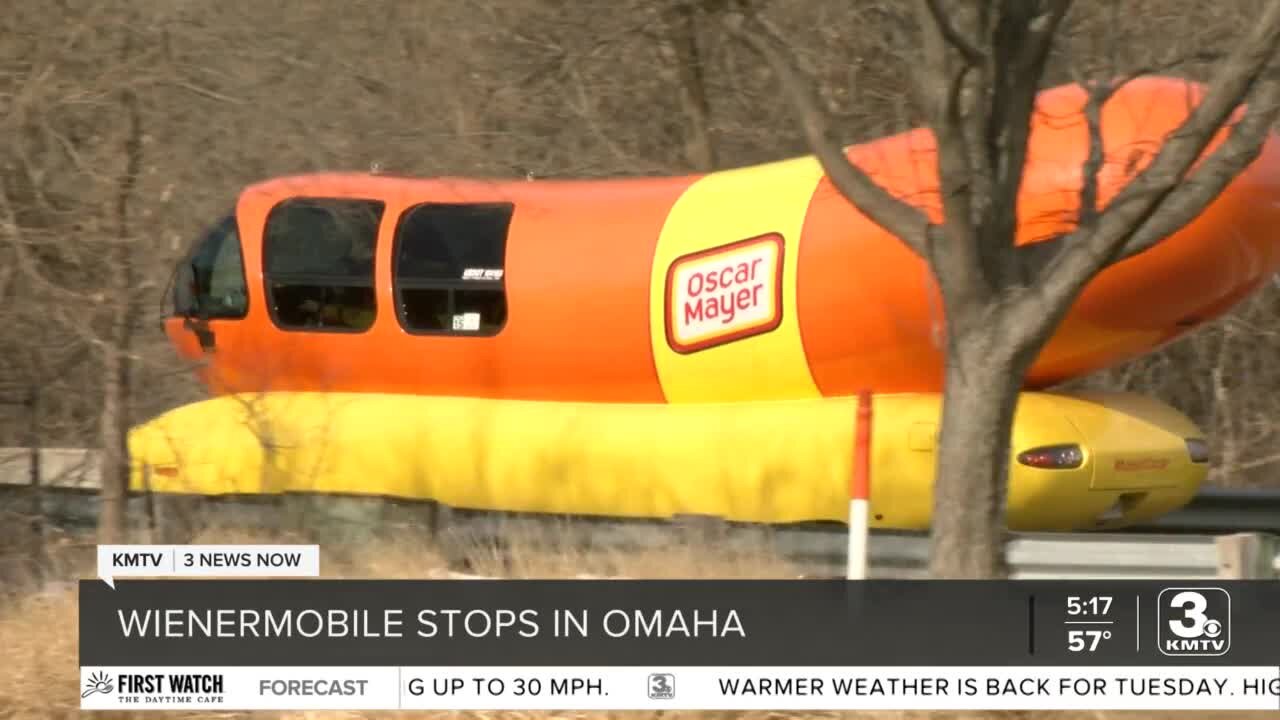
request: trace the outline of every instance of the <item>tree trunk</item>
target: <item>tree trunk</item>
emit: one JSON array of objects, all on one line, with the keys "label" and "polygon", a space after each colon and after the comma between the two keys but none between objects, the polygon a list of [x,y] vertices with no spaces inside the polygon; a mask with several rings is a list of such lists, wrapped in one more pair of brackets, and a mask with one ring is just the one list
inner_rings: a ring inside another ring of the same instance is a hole
[{"label": "tree trunk", "polygon": [[122,441],[128,428],[126,389],[124,379],[124,356],[115,346],[105,349],[103,360],[103,401],[100,417],[100,440],[102,449],[100,507],[98,538],[99,544],[116,544],[124,542],[124,535],[126,528],[126,495],[128,484],[127,452]]},{"label": "tree trunk", "polygon": [[1234,415],[1237,408],[1233,407],[1227,381],[1227,368],[1230,361],[1230,350],[1233,337],[1231,328],[1223,327],[1219,339],[1219,349],[1216,360],[1212,365],[1211,377],[1212,385],[1212,410],[1210,430],[1219,440],[1216,467],[1215,480],[1225,481],[1224,485],[1230,486],[1230,479],[1235,477],[1240,455],[1237,444],[1237,431]]},{"label": "tree trunk", "polygon": [[[131,256],[130,237],[130,206],[136,181],[142,170],[142,120],[137,96],[127,85],[121,94],[121,106],[126,116],[127,128],[123,146],[125,165],[119,178],[116,199],[117,237],[108,254],[109,292],[113,310],[103,353],[103,402],[100,418],[100,439],[103,450],[99,544],[124,543],[127,526],[126,504],[130,473],[127,439],[131,424],[133,330],[136,324],[137,304],[133,295],[138,283],[136,265]],[[123,40],[122,57],[126,63],[132,58],[133,36],[126,30]]]},{"label": "tree trunk", "polygon": [[991,330],[984,342],[967,342],[965,348],[953,348],[946,369],[940,441],[935,476],[930,571],[932,577],[950,579],[1000,578],[1007,576],[1004,554],[1006,502],[1012,425],[1020,388],[1018,364],[991,351],[1001,343],[998,332]]},{"label": "tree trunk", "polygon": [[717,154],[711,131],[711,113],[706,89],[705,72],[698,42],[698,9],[692,4],[682,4],[674,9],[670,33],[671,40],[664,44],[663,48],[668,60],[675,68],[679,77],[680,100],[690,126],[685,138],[685,154],[687,162],[698,172],[709,172],[715,169],[717,162]]}]

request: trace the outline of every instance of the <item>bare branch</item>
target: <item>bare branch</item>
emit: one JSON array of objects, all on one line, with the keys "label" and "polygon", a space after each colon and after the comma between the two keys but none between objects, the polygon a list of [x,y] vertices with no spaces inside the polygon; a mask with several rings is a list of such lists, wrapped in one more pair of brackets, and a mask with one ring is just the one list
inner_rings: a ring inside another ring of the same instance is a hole
[{"label": "bare branch", "polygon": [[29,252],[25,246],[26,242],[20,235],[20,227],[18,223],[16,213],[4,187],[0,184],[0,230],[14,253],[16,267],[23,275],[43,290],[60,299],[72,303],[89,303],[94,299],[89,296],[72,291],[49,279],[39,270],[36,260],[30,256]]},{"label": "bare branch", "polygon": [[1149,249],[1191,222],[1246,168],[1260,155],[1264,139],[1280,115],[1280,68],[1276,68],[1260,83],[1260,87],[1247,106],[1244,114],[1225,141],[1186,179],[1161,202],[1157,211],[1130,236],[1119,255],[1119,259],[1130,257]]},{"label": "bare branch", "polygon": [[1232,469],[1238,472],[1241,471],[1250,470],[1280,463],[1280,452],[1252,460],[1234,463]]},{"label": "bare branch", "polygon": [[972,65],[977,65],[985,61],[987,53],[962,35],[949,20],[946,12],[941,6],[941,0],[924,0],[924,6],[931,18],[929,23],[935,26],[939,31],[941,36],[951,46],[961,53],[968,63]]},{"label": "bare branch", "polygon": [[202,97],[220,102],[243,106],[249,104],[244,100],[220,93],[210,89],[202,87],[187,81],[176,80],[169,83],[173,86],[185,90]]},{"label": "bare branch", "polygon": [[1098,215],[1097,203],[1099,174],[1104,163],[1105,157],[1101,129],[1101,113],[1102,107],[1114,92],[1115,86],[1103,84],[1086,85],[1088,95],[1084,110],[1089,141],[1087,157],[1082,170],[1082,184],[1080,204],[1077,223],[1080,228],[1094,228]]},{"label": "bare branch", "polygon": [[824,114],[787,57],[785,46],[758,18],[734,11],[726,14],[725,21],[730,31],[765,58],[799,113],[808,143],[836,188],[872,221],[900,239],[919,256],[926,256],[927,232],[930,225],[928,218],[921,210],[892,195],[849,160],[842,148],[830,138]]},{"label": "bare branch", "polygon": [[719,162],[711,132],[711,114],[706,85],[704,61],[698,40],[699,18],[697,8],[692,5],[682,3],[668,11],[666,37],[659,41],[659,46],[673,67],[678,78],[681,101],[690,125],[685,140],[686,159],[694,169],[700,172],[711,172]]},{"label": "bare branch", "polygon": [[[1253,29],[1222,64],[1201,102],[1169,137],[1150,165],[1126,186],[1099,217],[1094,228],[1082,229],[1055,242],[1061,247],[1041,271],[1043,296],[1051,300],[1073,297],[1098,270],[1124,257],[1129,247],[1146,249],[1196,216],[1231,178],[1202,179],[1178,195],[1182,205],[1165,207],[1164,202],[1185,180],[1186,174],[1250,92],[1271,61],[1280,42],[1280,2],[1271,2]],[[1264,77],[1259,97],[1214,156],[1200,170],[1226,170],[1247,165],[1243,152],[1259,144],[1276,116],[1276,102],[1280,93],[1274,73]],[[1153,219],[1152,231],[1135,234]]]},{"label": "bare branch", "polygon": [[[922,102],[937,140],[939,172],[947,242],[936,254],[940,275],[945,277],[952,306],[964,305],[965,296],[990,295],[1010,286],[1027,284],[1027,274],[1013,249],[1017,222],[1017,205],[1036,97],[1056,30],[1070,4],[1069,0],[1031,4],[1011,3],[1003,6],[993,22],[989,12],[977,11],[945,18],[938,2],[923,0],[916,6],[923,34]],[[962,50],[958,62],[951,51],[957,44],[952,35],[966,35],[977,54]]]},{"label": "bare branch", "polygon": [[1090,83],[1083,78],[1077,78],[1077,82],[1087,89],[1088,96],[1084,110],[1089,139],[1088,155],[1083,170],[1083,184],[1077,223],[1081,227],[1093,227],[1098,215],[1098,175],[1105,161],[1105,154],[1101,134],[1101,111],[1106,102],[1118,91],[1130,82],[1142,76],[1165,73],[1189,61],[1218,61],[1223,56],[1219,53],[1199,52],[1180,56],[1157,64],[1140,67],[1126,74],[1113,83],[1097,82]]},{"label": "bare branch", "polygon": [[981,167],[975,167],[969,122],[975,121],[976,114],[964,112],[965,92],[982,92],[980,79],[978,88],[965,87],[970,74],[982,69],[965,59],[953,66],[949,49],[953,44],[946,35],[960,32],[940,12],[936,3],[924,0],[917,5],[923,45],[923,70],[918,73],[919,95],[918,100],[935,136],[938,156],[937,167],[943,213],[942,235],[946,241],[931,244],[928,260],[935,270],[954,319],[958,310],[972,305],[969,300],[978,296],[989,296],[993,289],[984,277],[974,213],[974,197],[981,192]]},{"label": "bare branch", "polygon": [[[995,39],[996,61],[1008,64],[1009,71],[997,74],[990,101],[987,149],[993,171],[992,191],[995,197],[1014,199],[1020,189],[1026,164],[1026,152],[1040,81],[1044,74],[1055,35],[1071,5],[1072,0],[1049,0],[1045,9],[1006,14],[997,26]],[[1011,233],[1016,216],[1015,208],[994,208],[995,219],[1007,221],[1012,225],[1001,230]]]}]

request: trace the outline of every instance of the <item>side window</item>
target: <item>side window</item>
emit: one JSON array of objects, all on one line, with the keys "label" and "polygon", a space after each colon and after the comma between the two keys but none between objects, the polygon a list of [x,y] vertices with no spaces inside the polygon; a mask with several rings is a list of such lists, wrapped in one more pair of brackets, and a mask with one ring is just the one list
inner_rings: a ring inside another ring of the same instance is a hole
[{"label": "side window", "polygon": [[512,204],[422,204],[407,210],[398,224],[393,269],[395,295],[400,322],[410,332],[467,335],[493,335],[501,330],[508,318],[504,276],[507,234],[514,208]]},{"label": "side window", "polygon": [[346,331],[364,331],[371,327],[376,315],[374,256],[378,230],[385,208],[383,202],[368,200],[300,198],[286,201],[274,207],[267,219],[264,235],[264,269],[267,298],[274,322],[283,329]]},{"label": "side window", "polygon": [[223,218],[200,241],[187,260],[178,270],[178,277],[174,289],[174,315],[191,316],[209,319],[240,319],[246,317],[248,308],[247,288],[236,217],[232,214]]}]

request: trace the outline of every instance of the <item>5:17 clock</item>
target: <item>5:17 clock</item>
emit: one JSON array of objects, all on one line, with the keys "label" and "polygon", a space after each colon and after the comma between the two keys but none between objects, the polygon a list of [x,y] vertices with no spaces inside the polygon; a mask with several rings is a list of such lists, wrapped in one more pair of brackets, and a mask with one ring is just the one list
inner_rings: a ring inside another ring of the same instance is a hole
[{"label": "5:17 clock", "polygon": [[1077,596],[1068,596],[1067,601],[1067,612],[1070,617],[1090,617],[1101,618],[1106,616],[1110,610],[1113,600],[1111,596],[1094,595],[1085,597]]},{"label": "5:17 clock", "polygon": [[1068,618],[1064,624],[1068,626],[1067,633],[1068,651],[1075,653],[1096,651],[1101,643],[1112,638],[1113,634],[1109,627],[1115,623],[1108,616],[1113,603],[1113,596],[1103,595],[1077,596],[1067,596],[1066,606]]}]

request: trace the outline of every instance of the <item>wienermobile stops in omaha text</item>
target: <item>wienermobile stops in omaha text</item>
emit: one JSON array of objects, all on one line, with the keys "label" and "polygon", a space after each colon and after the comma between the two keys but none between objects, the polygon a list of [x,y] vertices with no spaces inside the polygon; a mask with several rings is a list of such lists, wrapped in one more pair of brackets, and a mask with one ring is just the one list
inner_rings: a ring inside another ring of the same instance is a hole
[{"label": "wienermobile stops in omaha text", "polygon": [[317,637],[344,638],[525,637],[585,637],[602,634],[608,637],[747,637],[737,610],[702,609],[680,610],[616,608],[601,612],[584,609],[555,609],[548,618],[533,609],[421,609],[413,613],[397,608],[381,610],[345,609],[260,610],[247,608],[227,609],[179,609],[117,610],[117,616],[123,638],[313,638]]}]

